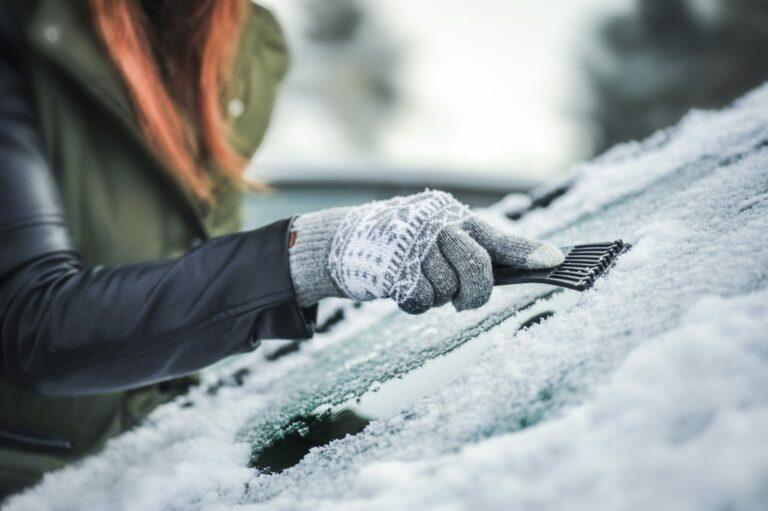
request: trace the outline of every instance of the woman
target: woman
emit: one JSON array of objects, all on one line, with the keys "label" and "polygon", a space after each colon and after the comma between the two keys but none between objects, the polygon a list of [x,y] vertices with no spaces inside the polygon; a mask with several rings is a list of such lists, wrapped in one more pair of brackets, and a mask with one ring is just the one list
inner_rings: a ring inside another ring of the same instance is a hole
[{"label": "woman", "polygon": [[243,166],[263,138],[278,84],[287,68],[286,44],[270,13],[246,0],[0,0],[0,488],[5,494],[36,482],[41,474],[90,453],[195,382],[190,374],[224,357],[254,349],[263,338],[310,338],[317,300],[333,295],[358,299],[391,298],[404,310],[415,314],[451,301],[458,310],[479,307],[491,296],[493,263],[541,268],[558,264],[563,256],[554,246],[497,232],[445,193],[430,192],[352,208],[339,208],[280,221],[253,231],[236,233],[239,224]]}]

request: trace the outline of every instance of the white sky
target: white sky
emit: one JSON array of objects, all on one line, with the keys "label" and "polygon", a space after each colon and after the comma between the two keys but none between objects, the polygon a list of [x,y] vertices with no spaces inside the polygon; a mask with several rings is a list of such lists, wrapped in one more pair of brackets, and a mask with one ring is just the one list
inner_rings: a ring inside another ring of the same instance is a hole
[{"label": "white sky", "polygon": [[546,175],[585,153],[584,139],[570,109],[579,86],[574,68],[574,44],[584,15],[598,0],[421,0],[387,0],[393,7],[389,13],[398,17],[407,35],[414,43],[406,75],[416,108],[413,116],[403,119],[401,129],[392,129],[388,146],[392,153],[407,161],[440,162],[448,166],[482,168],[489,172],[507,172],[517,170]]},{"label": "white sky", "polygon": [[[407,45],[402,75],[406,107],[394,120],[382,142],[380,154],[363,156],[409,167],[439,168],[443,171],[468,172],[545,179],[559,172],[568,164],[584,156],[588,148],[588,136],[572,108],[577,105],[581,85],[574,64],[580,32],[601,4],[626,3],[619,0],[367,0],[388,31]],[[271,163],[289,160],[334,162],[361,156],[346,154],[344,138],[326,123],[315,107],[284,98],[261,158]],[[291,0],[273,1],[273,7],[280,15],[291,16],[283,12]]]}]

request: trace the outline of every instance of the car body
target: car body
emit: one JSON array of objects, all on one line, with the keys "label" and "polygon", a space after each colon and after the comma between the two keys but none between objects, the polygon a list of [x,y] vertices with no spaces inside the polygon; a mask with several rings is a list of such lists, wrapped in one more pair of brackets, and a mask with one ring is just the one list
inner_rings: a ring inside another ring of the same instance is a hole
[{"label": "car body", "polygon": [[[633,245],[591,289],[582,293],[533,284],[498,287],[487,306],[457,314],[449,305],[412,318],[385,301],[355,306],[341,300],[323,304],[324,333],[305,343],[265,342],[260,350],[210,369],[201,388],[155,412],[146,423],[110,443],[99,455],[46,477],[40,485],[8,502],[8,509],[547,509],[765,509],[768,505],[768,397],[768,121],[768,85],[720,112],[692,112],[678,125],[642,141],[623,145],[573,170],[563,194],[543,206],[505,216],[505,203],[478,212],[501,227],[563,245],[621,239]],[[263,455],[282,446],[285,459]]]}]

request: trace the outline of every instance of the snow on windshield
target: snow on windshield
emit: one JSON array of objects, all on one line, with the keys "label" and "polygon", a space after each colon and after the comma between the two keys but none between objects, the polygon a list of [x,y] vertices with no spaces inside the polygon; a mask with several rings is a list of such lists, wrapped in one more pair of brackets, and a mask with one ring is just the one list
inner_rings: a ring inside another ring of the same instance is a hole
[{"label": "snow on windshield", "polygon": [[[297,352],[270,362],[265,355],[278,346],[268,346],[207,373],[207,385],[155,412],[143,426],[109,443],[101,454],[46,477],[42,484],[9,502],[7,509],[415,509],[582,508],[609,509],[766,509],[768,497],[768,295],[768,85],[723,112],[692,112],[677,126],[641,142],[619,146],[598,160],[576,167],[574,188],[547,208],[533,211],[515,223],[504,218],[500,207],[482,212],[499,225],[561,244],[622,239],[633,245],[607,276],[580,297],[576,305],[522,331],[507,320],[517,307],[545,288],[531,285],[497,288],[491,302],[480,310],[458,314],[446,307],[413,319],[383,302],[347,311],[348,318],[329,333],[319,335]],[[488,343],[478,361],[445,387],[410,404],[389,418],[372,421],[364,431],[312,450],[299,464],[274,475],[247,468],[253,449],[268,442],[296,416],[321,406],[339,404],[466,342]],[[210,384],[230,374],[244,374],[241,384]]]}]

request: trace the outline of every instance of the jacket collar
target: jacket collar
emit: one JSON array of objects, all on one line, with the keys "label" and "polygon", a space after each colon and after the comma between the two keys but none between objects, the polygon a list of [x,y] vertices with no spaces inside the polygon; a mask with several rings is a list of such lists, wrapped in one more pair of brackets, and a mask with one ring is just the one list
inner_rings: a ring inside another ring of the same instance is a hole
[{"label": "jacket collar", "polygon": [[201,204],[178,179],[175,174],[153,151],[146,142],[133,113],[125,88],[117,70],[108,60],[91,24],[88,0],[40,0],[28,26],[27,38],[36,50],[56,64],[87,92],[99,104],[113,114],[131,136],[157,163],[194,215],[200,235],[208,236]]}]

